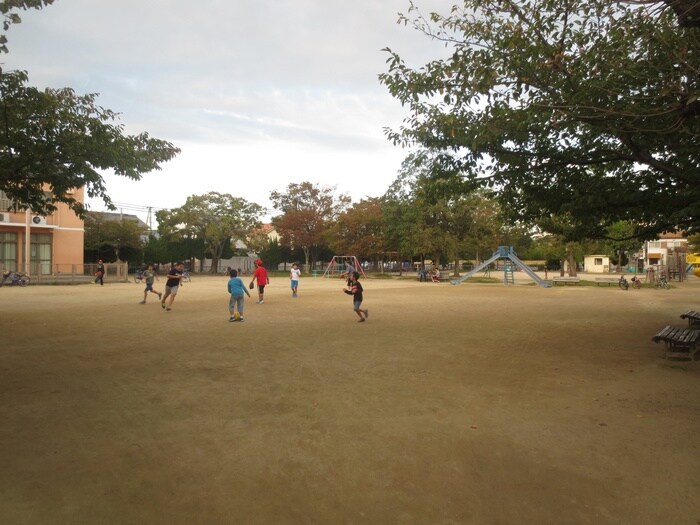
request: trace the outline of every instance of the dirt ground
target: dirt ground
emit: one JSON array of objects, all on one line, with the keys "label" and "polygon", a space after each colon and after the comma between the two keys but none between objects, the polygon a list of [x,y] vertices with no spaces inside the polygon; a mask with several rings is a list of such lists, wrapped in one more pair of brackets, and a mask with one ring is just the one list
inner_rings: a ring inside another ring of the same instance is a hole
[{"label": "dirt ground", "polygon": [[663,347],[649,340],[665,324],[684,326],[679,314],[700,307],[700,279],[693,278],[668,290],[570,286],[542,289],[523,281],[514,285],[466,283],[458,286],[393,279],[366,279],[365,285],[369,322],[359,324],[339,279],[302,277],[297,300],[290,297],[288,279],[274,278],[262,306],[247,300],[245,323],[228,323],[226,278],[195,277],[180,293],[171,312],[162,311],[154,295],[140,306],[142,286],[130,283],[0,289],[0,522],[10,524],[422,523],[471,524],[698,524],[700,518],[700,362],[681,364],[663,360]]}]

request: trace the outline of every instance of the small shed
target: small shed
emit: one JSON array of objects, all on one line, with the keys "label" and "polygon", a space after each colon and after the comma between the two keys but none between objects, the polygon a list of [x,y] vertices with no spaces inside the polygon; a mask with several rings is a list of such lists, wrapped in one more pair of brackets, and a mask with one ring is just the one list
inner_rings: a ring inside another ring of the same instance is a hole
[{"label": "small shed", "polygon": [[609,256],[603,255],[588,255],[584,257],[584,271],[590,273],[610,273],[610,261]]}]

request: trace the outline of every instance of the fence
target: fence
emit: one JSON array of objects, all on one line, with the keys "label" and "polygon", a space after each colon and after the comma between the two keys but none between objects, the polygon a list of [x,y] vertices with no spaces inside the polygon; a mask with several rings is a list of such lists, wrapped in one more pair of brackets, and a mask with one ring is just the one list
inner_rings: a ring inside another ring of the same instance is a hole
[{"label": "fence", "polygon": [[[31,284],[73,284],[88,283],[94,281],[97,268],[97,263],[82,263],[80,264],[54,264],[50,273],[44,272],[30,273]],[[105,264],[105,271],[104,282],[123,282],[128,281],[128,263],[123,262]]]}]

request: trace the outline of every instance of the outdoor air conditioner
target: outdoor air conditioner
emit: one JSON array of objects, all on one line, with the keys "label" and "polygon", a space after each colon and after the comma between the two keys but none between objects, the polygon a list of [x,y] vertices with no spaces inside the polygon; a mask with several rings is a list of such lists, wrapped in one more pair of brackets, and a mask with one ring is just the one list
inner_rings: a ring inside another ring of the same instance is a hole
[{"label": "outdoor air conditioner", "polygon": [[46,217],[37,215],[36,216],[32,216],[31,223],[32,221],[32,225],[45,225],[47,224],[46,219]]},{"label": "outdoor air conditioner", "polygon": [[9,213],[0,213],[0,223],[6,222],[5,223],[11,222],[10,215]]}]

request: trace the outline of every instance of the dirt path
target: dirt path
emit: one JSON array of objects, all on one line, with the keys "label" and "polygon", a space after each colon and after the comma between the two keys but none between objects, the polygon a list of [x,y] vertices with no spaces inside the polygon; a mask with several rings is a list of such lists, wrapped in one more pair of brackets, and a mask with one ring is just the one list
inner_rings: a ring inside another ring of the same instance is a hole
[{"label": "dirt path", "polygon": [[339,280],[302,277],[299,299],[290,298],[287,279],[273,279],[263,306],[247,300],[245,323],[227,323],[225,278],[197,278],[184,288],[169,314],[154,301],[140,306],[141,285],[0,288],[0,516],[5,524],[67,523],[114,524],[277,523],[493,523],[697,524],[700,520],[700,362],[678,365],[662,360],[663,349],[649,338],[666,323],[681,326],[680,312],[700,308],[700,278],[666,291],[571,286],[544,290],[531,285],[438,284],[374,279],[364,281],[370,321],[359,325]]}]

